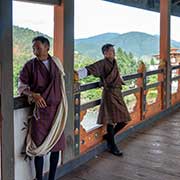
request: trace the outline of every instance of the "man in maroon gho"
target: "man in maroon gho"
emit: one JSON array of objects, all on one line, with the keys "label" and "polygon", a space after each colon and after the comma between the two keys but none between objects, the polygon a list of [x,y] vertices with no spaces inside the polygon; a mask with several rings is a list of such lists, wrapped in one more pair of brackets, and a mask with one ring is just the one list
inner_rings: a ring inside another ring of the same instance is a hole
[{"label": "man in maroon gho", "polygon": [[26,149],[26,153],[30,156],[34,157],[35,168],[36,172],[36,180],[43,180],[43,165],[44,161],[43,157],[46,153],[51,152],[50,157],[50,163],[49,180],[54,180],[57,166],[59,158],[59,151],[63,151],[65,147],[65,143],[64,128],[65,124],[58,115],[62,115],[58,113],[60,105],[64,106],[63,102],[64,95],[61,87],[65,84],[64,83],[61,76],[64,70],[60,71],[54,59],[56,57],[51,57],[48,52],[50,47],[50,43],[48,39],[43,36],[37,36],[32,41],[32,46],[35,57],[27,62],[24,66],[20,73],[19,79],[18,88],[20,95],[25,95],[34,102],[35,106],[29,129],[29,138],[26,143],[27,145]]},{"label": "man in maroon gho", "polygon": [[114,139],[114,135],[126,125],[129,120],[130,122],[130,116],[127,108],[122,96],[121,90],[124,83],[121,76],[120,75],[115,57],[115,52],[114,48],[112,44],[106,44],[102,46],[102,52],[104,56],[105,57],[101,60],[100,60],[95,63],[80,69],[78,72],[79,78],[81,79],[89,75],[93,75],[96,77],[100,77],[101,83],[103,87],[103,90],[101,102],[98,119],[98,124],[103,124],[107,126],[107,133],[104,137],[107,141],[108,148],[111,153],[117,156],[122,156],[123,154],[122,150],[118,149],[115,143]]}]

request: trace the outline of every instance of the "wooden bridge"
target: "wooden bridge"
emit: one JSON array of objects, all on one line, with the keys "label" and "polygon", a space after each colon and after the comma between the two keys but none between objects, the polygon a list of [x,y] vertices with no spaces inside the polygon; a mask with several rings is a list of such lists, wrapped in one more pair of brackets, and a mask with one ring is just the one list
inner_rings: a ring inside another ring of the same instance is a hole
[{"label": "wooden bridge", "polygon": [[[54,6],[54,55],[58,57],[63,61],[66,74],[66,87],[69,107],[68,114],[68,119],[65,131],[66,139],[66,150],[62,152],[57,173],[57,178],[68,179],[104,179],[143,180],[176,180],[180,178],[179,168],[179,132],[180,126],[179,122],[180,92],[180,65],[172,66],[170,60],[170,19],[171,15],[180,16],[180,1],[178,0],[111,0],[105,0],[110,2],[117,3],[144,9],[159,12],[160,18],[160,62],[157,70],[147,72],[145,65],[141,63],[136,73],[124,76],[124,81],[135,81],[135,86],[123,92],[123,96],[134,95],[135,101],[131,113],[132,120],[120,133],[116,138],[116,140],[125,152],[123,157],[118,158],[106,152],[106,142],[103,141],[103,136],[106,132],[103,126],[86,131],[82,125],[83,118],[89,108],[95,107],[100,104],[100,98],[84,104],[80,101],[82,92],[92,89],[100,88],[99,82],[83,85],[73,79],[74,67],[74,0],[19,0],[28,2],[49,4]],[[32,180],[34,176],[34,171],[32,162],[26,162],[20,154],[24,140],[25,134],[22,130],[24,121],[32,111],[32,107],[28,105],[27,100],[23,97],[13,97],[13,64],[12,41],[13,43],[12,30],[12,0],[0,0],[0,91],[1,95],[0,104],[2,117],[1,120],[2,127],[1,136],[1,171],[3,180]],[[147,97],[153,88],[156,92],[156,97],[153,102],[148,102]],[[48,178],[48,155],[45,160],[44,180]],[[148,78],[151,76],[157,76],[156,82],[149,83]],[[177,89],[172,93],[172,82],[177,81]]]},{"label": "wooden bridge", "polygon": [[86,163],[60,179],[63,180],[128,180],[180,180],[180,172],[179,168],[180,164],[180,158],[179,154],[180,148],[180,111],[179,109],[172,114],[171,114],[166,117],[161,118],[161,120],[155,123],[147,128],[142,130],[138,130],[137,132],[130,135],[119,143],[120,147],[124,150],[124,157],[117,157],[107,152],[104,152],[96,156],[91,160]]}]

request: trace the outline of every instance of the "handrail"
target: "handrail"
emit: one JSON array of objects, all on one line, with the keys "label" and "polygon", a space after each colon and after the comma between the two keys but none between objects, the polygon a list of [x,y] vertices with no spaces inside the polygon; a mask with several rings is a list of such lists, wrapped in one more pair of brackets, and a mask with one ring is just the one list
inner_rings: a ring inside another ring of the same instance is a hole
[{"label": "handrail", "polygon": [[100,82],[95,82],[86,84],[80,86],[80,90],[81,92],[86,91],[92,89],[99,88],[100,86]]},{"label": "handrail", "polygon": [[28,107],[32,107],[33,106],[29,104],[26,97],[24,96],[16,96],[18,97],[14,97],[14,110],[15,110]]},{"label": "handrail", "polygon": [[[80,92],[86,91],[92,89],[98,88],[101,87],[100,84],[100,82],[92,82],[94,83],[83,84],[85,85],[80,85]],[[142,77],[142,73],[134,73],[136,74],[132,74],[123,76],[123,79],[124,81],[131,80]],[[145,76],[148,76],[156,74],[163,73],[163,69],[157,69],[159,70],[147,71],[145,74]]]},{"label": "handrail", "polygon": [[148,71],[146,72],[146,76],[148,76],[156,74],[163,73],[163,69],[156,69],[158,70]]},{"label": "handrail", "polygon": [[[98,82],[88,83],[80,86],[80,90],[81,92],[86,91],[92,89],[98,88],[101,87],[99,80]],[[142,73],[134,73],[136,74],[127,75],[123,76],[123,79],[124,81],[131,80],[133,79],[142,77]]]},{"label": "handrail", "polygon": [[142,77],[142,73],[134,73],[136,74],[132,74],[123,76],[123,79],[124,81],[131,80],[133,79]]},{"label": "handrail", "polygon": [[[14,110],[27,107],[32,107],[32,105],[29,105],[27,101],[27,98],[23,96],[16,96],[18,97],[14,97]],[[100,87],[100,83],[98,82],[92,82],[94,83],[83,84],[85,85],[80,85],[80,92],[86,91],[92,89],[98,88]],[[134,73],[136,74],[132,74],[123,76],[124,81],[132,80],[138,78],[142,77],[142,73]],[[163,69],[157,69],[159,70],[148,71],[144,74],[147,76],[153,75],[156,74],[163,73]],[[137,89],[135,88],[133,89],[131,89],[126,92],[122,92],[124,96],[129,95],[129,94],[137,92]],[[158,82],[150,85],[147,85],[146,88],[147,89],[154,87],[156,87],[160,84]],[[176,65],[178,66],[172,66],[171,70],[180,69],[180,65]],[[176,76],[176,77],[171,78],[171,81],[174,81],[180,79],[180,76]]]},{"label": "handrail", "polygon": [[163,82],[160,81],[158,82],[146,85],[145,90],[147,90],[151,88],[154,88],[158,86]]},{"label": "handrail", "polygon": [[171,77],[171,81],[174,81],[180,79],[180,75],[172,78]]},{"label": "handrail", "polygon": [[[100,105],[101,101],[101,99],[96,99],[98,100],[94,100],[87,103],[82,104],[80,109],[82,110],[80,111],[86,110],[93,107]],[[140,91],[140,88],[138,87],[136,88],[135,88],[125,91],[122,92],[122,95],[125,96],[135,93]]]},{"label": "handrail", "polygon": [[180,65],[175,65],[177,66],[173,66],[172,65],[171,70],[180,69]]},{"label": "handrail", "polygon": [[[93,107],[100,105],[101,101],[101,99],[98,99],[82,104],[80,108],[82,110],[80,111],[86,110]],[[100,82],[93,82],[95,83],[90,83],[82,85],[80,85],[80,93],[84,91],[90,90],[91,89],[100,88]],[[131,80],[143,77],[143,73],[136,73],[134,74],[122,76],[124,81]],[[137,88],[130,89],[122,92],[123,97],[124,96],[127,96],[131,94],[133,94],[140,91],[141,88],[139,87],[135,87]],[[146,78],[148,76],[154,75],[157,74],[162,73],[165,71],[162,69],[159,69],[155,70],[146,72],[144,77]],[[144,87],[144,91],[145,90],[159,86],[162,82],[157,82],[155,83],[149,84]]]}]

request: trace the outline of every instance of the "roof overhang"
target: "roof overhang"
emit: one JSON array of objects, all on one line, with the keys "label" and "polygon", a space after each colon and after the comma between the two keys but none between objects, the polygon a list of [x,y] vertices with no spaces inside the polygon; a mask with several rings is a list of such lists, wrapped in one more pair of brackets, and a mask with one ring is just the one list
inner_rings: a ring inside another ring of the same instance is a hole
[{"label": "roof overhang", "polygon": [[19,1],[25,2],[36,3],[44,4],[55,5],[60,5],[61,4],[61,0],[16,0]]},{"label": "roof overhang", "polygon": [[[116,3],[124,5],[138,8],[152,11],[159,12],[160,12],[160,0],[105,0],[103,1],[113,2],[111,3]],[[180,0],[171,0],[171,15],[180,17]]]}]

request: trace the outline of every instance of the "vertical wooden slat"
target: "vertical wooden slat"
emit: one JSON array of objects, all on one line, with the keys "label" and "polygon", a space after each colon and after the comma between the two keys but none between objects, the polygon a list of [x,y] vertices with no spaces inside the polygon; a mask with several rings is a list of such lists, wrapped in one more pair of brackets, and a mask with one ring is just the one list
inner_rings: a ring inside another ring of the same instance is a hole
[{"label": "vertical wooden slat", "polygon": [[74,104],[73,89],[73,85],[74,53],[74,0],[63,0],[61,4],[61,6],[55,6],[54,11],[54,18],[55,22],[54,27],[54,55],[60,58],[63,62],[66,75],[65,77],[66,85],[66,91],[68,99],[68,120],[66,126],[65,132],[66,138],[66,148],[64,152],[64,154],[65,162],[70,160],[73,159],[74,155]]},{"label": "vertical wooden slat", "polygon": [[163,69],[163,72],[158,74],[158,81],[161,82],[160,86],[158,88],[158,95],[157,100],[159,104],[161,110],[162,110],[166,107],[163,106],[165,105],[164,102],[165,96],[164,98],[165,84],[165,72],[166,66],[163,60],[160,59],[159,66],[158,68],[161,69]]},{"label": "vertical wooden slat", "polygon": [[165,98],[164,107],[168,108],[171,104],[171,70],[170,57],[169,52],[170,54],[170,8],[171,1],[169,0],[161,0],[160,3],[160,59],[161,59],[166,63],[165,80],[165,87],[164,85],[165,91],[164,90],[165,94],[164,93]]},{"label": "vertical wooden slat", "polygon": [[140,86],[140,96],[136,96],[139,98],[141,98],[137,100],[139,104],[140,118],[140,120],[144,120],[145,116],[146,104],[146,90],[145,92],[146,86],[146,67],[144,63],[145,62],[140,62],[137,72],[140,73],[142,73],[142,77],[137,79],[137,82],[136,83],[139,88]]},{"label": "vertical wooden slat", "polygon": [[142,120],[144,120],[145,119],[146,109],[147,102],[146,97],[147,92],[146,87],[147,80],[146,73],[146,68],[145,71],[143,73],[143,78],[142,76],[143,80],[142,93],[142,113],[143,111],[142,116]]},{"label": "vertical wooden slat", "polygon": [[2,179],[5,180],[14,180],[14,128],[13,123],[14,125],[13,118],[13,78],[12,80],[13,75],[12,54],[12,0],[0,0],[0,60],[1,70],[0,74],[1,80],[0,78],[1,90],[0,92],[1,96],[1,103],[2,125],[2,130],[1,134],[2,136],[1,149],[2,175]]},{"label": "vertical wooden slat", "polygon": [[74,102],[75,106],[74,113],[74,140],[75,148],[74,146],[75,156],[78,156],[80,153],[80,87],[79,89],[80,85],[81,84],[77,83],[79,85],[75,86],[77,87],[76,91],[74,95]]}]

